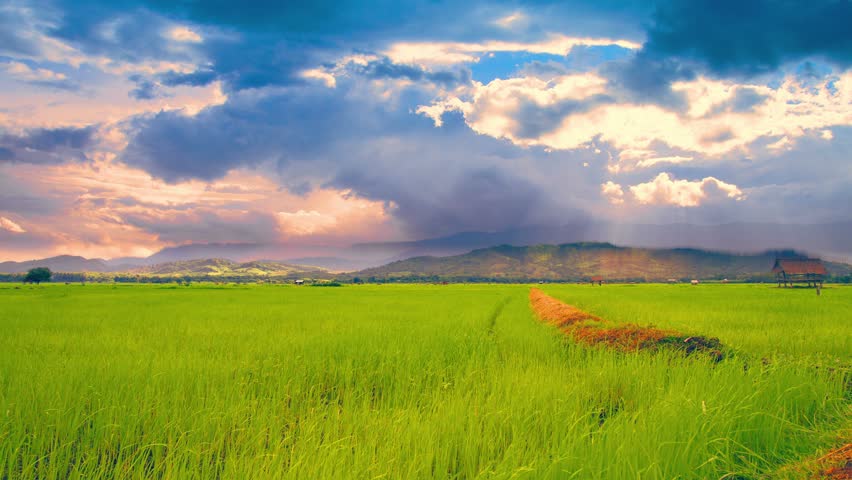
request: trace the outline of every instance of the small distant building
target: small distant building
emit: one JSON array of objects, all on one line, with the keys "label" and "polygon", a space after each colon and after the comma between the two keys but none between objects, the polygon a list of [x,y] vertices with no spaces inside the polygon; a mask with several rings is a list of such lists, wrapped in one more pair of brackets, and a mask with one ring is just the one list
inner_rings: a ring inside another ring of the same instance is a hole
[{"label": "small distant building", "polygon": [[692,279],[690,283],[693,285],[698,285],[700,283],[699,280],[696,279]]},{"label": "small distant building", "polygon": [[600,286],[601,286],[604,280],[602,276],[592,276],[590,280],[593,285],[596,284]]},{"label": "small distant building", "polygon": [[302,285],[304,284],[304,280],[299,279],[294,281],[295,285]]},{"label": "small distant building", "polygon": [[674,284],[679,283],[678,279],[670,278],[667,280],[667,283]]},{"label": "small distant building", "polygon": [[808,287],[822,287],[824,279],[827,274],[824,264],[820,259],[808,258],[796,258],[780,259],[780,258],[775,261],[772,271],[775,275],[778,283],[778,287],[792,287],[794,283],[806,283]]}]

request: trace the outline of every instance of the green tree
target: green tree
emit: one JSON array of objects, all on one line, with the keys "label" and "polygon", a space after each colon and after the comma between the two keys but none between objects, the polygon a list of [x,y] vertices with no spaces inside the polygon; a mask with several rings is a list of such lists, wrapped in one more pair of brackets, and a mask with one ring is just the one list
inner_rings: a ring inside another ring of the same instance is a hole
[{"label": "green tree", "polygon": [[44,267],[39,267],[30,269],[24,279],[24,283],[34,283],[39,284],[42,282],[46,282],[51,280],[52,274],[51,269]]}]

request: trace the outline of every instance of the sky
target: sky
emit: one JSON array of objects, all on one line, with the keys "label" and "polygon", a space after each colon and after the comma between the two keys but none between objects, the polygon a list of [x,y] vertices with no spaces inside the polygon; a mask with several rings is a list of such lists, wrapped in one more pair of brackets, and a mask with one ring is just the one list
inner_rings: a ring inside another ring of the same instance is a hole
[{"label": "sky", "polygon": [[582,221],[717,224],[739,222],[826,223],[852,220],[852,2],[846,0],[534,1],[311,1],[1,0],[0,5],[0,260],[21,260],[63,254],[105,258],[149,255],[165,247],[197,243],[245,243],[316,246],[430,238],[470,231],[495,231]]}]

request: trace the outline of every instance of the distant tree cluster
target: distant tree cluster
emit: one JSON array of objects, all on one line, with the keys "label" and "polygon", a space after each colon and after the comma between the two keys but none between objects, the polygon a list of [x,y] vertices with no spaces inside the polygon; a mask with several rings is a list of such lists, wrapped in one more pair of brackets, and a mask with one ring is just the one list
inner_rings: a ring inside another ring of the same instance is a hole
[{"label": "distant tree cluster", "polygon": [[52,276],[52,273],[50,269],[45,267],[36,267],[28,271],[24,279],[24,283],[32,283],[39,284],[43,282],[49,282]]}]

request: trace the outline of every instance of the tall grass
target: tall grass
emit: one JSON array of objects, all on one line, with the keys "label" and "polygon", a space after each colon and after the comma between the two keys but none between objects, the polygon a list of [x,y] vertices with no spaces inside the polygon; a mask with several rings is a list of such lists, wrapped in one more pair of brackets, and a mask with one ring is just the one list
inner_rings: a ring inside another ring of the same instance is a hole
[{"label": "tall grass", "polygon": [[[755,346],[756,356],[743,352],[737,360],[718,363],[663,354],[624,354],[572,345],[551,328],[532,319],[524,286],[352,286],[334,289],[262,286],[232,287],[88,286],[0,289],[0,478],[593,478],[752,478],[828,445],[848,414],[847,377],[835,370],[813,368],[813,361],[761,363],[759,354],[786,348],[743,340],[739,347]],[[647,303],[658,301],[656,287],[639,287],[623,306],[622,315],[641,303],[641,289],[648,289]],[[591,305],[593,295],[610,296],[599,304],[617,313],[622,297],[601,288],[583,299]],[[732,343],[752,336],[748,330],[722,327],[713,333]],[[832,323],[838,335],[849,335],[845,317],[819,312],[819,320]],[[547,293],[574,298],[592,287],[552,287]],[[716,310],[715,299],[694,299],[692,311]],[[756,308],[750,321],[738,308],[733,314],[761,328],[763,309]],[[797,355],[800,347],[792,341],[788,354]]]},{"label": "tall grass", "polygon": [[608,319],[620,322],[656,325],[660,327],[717,336],[727,344],[748,353],[767,356],[778,355],[790,357],[819,357],[852,361],[852,287],[832,285],[817,296],[814,289],[798,288],[790,289],[778,288],[773,284],[740,285],[704,284],[696,286],[682,285],[608,285],[594,288],[588,285],[547,285],[546,292],[562,300]]}]

